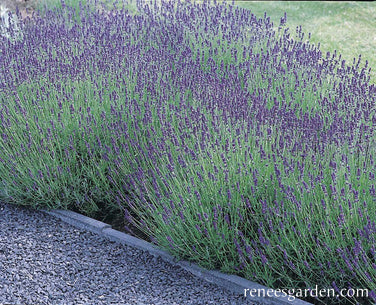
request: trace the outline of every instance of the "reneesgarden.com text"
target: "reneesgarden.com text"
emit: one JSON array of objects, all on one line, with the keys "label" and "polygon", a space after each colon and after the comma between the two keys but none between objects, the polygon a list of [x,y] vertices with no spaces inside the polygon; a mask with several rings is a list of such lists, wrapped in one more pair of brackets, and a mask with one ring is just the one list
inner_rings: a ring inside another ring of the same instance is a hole
[{"label": "reneesgarden.com text", "polygon": [[368,289],[341,289],[337,291],[333,288],[325,288],[319,289],[317,284],[314,289],[266,289],[262,288],[256,289],[244,289],[244,296],[257,297],[287,297],[289,301],[293,301],[297,298],[304,298],[308,297],[319,298],[331,297],[336,298],[340,297],[345,298],[362,297],[368,298]]}]

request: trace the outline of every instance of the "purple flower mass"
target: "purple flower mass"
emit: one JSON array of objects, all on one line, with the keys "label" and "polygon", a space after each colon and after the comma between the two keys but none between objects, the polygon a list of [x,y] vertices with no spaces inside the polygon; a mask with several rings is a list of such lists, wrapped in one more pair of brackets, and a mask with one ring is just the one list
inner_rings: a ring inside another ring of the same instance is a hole
[{"label": "purple flower mass", "polygon": [[368,288],[373,302],[376,290],[375,271],[376,226],[375,155],[376,86],[370,83],[368,64],[361,66],[361,56],[350,65],[336,54],[325,53],[305,38],[300,27],[292,36],[285,14],[277,30],[267,16],[258,19],[251,11],[224,3],[180,1],[162,1],[161,5],[138,1],[136,14],[125,8],[108,12],[82,8],[63,7],[34,17],[22,26],[23,37],[12,40],[0,35],[0,168],[1,196],[11,202],[38,207],[77,208],[88,215],[99,209],[122,210],[124,217],[157,243],[179,256],[194,259],[214,268],[234,266],[233,272],[267,285],[287,285],[301,278],[301,288],[316,286],[342,288],[346,286]]}]

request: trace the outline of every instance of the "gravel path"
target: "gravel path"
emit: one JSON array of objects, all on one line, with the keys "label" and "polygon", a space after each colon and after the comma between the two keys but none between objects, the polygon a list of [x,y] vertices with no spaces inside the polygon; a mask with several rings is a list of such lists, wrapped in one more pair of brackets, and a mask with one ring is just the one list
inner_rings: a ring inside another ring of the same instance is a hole
[{"label": "gravel path", "polygon": [[150,304],[182,305],[189,304],[255,304],[248,300],[234,295],[214,285],[205,282],[182,269],[169,264],[146,253],[126,246],[111,242],[95,234],[78,229],[42,212],[14,206],[0,202],[0,305],[10,304],[35,305],[43,304],[60,305],[70,304],[74,305],[87,304],[137,304],[141,305]]}]

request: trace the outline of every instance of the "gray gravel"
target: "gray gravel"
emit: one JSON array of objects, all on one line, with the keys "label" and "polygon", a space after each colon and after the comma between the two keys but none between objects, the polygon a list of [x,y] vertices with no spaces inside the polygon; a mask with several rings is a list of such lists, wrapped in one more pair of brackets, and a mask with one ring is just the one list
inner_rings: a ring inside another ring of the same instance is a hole
[{"label": "gray gravel", "polygon": [[178,267],[169,264],[142,251],[112,242],[92,233],[80,230],[42,212],[7,204],[0,202],[0,305],[11,304],[33,305],[46,304],[60,305],[71,304],[77,305],[82,304],[156,304],[180,305],[191,304],[256,304],[240,296],[236,296],[212,284],[207,283]]}]

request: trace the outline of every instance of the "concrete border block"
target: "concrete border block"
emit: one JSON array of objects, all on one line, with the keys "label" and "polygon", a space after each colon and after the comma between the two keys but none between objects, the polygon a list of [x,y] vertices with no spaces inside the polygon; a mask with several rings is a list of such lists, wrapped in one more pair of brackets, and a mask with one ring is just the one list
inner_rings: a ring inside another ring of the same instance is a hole
[{"label": "concrete border block", "polygon": [[244,295],[245,289],[256,291],[261,291],[265,292],[265,295],[259,296],[255,295],[254,297],[250,297],[248,292],[248,298],[260,304],[271,305],[312,305],[312,304],[299,299],[290,300],[288,295],[284,296],[282,292],[280,292],[238,276],[229,274],[226,274],[216,270],[206,270],[195,264],[187,261],[179,261],[178,264],[187,271],[211,283],[213,283],[233,292],[239,295]]},{"label": "concrete border block", "polygon": [[159,257],[163,260],[176,266],[179,266],[194,275],[210,283],[213,283],[238,295],[244,295],[245,289],[256,291],[262,291],[266,293],[259,296],[255,294],[252,298],[247,292],[247,298],[252,301],[256,302],[263,305],[314,305],[296,298],[292,299],[280,292],[238,276],[223,273],[216,270],[207,270],[194,263],[186,261],[179,261],[174,257],[165,251],[148,242],[125,233],[115,230],[109,225],[88,217],[71,211],[63,210],[50,210],[52,211],[42,210],[48,214],[54,216],[72,225],[92,232],[100,235],[112,241],[120,243],[134,248],[140,250],[145,251],[156,257]]},{"label": "concrete border block", "polygon": [[74,226],[90,231],[94,233],[101,234],[104,229],[111,228],[111,225],[102,222],[83,215],[76,213],[72,211],[64,210],[54,210],[48,211],[44,210],[44,212],[59,218],[64,221]]},{"label": "concrete border block", "polygon": [[110,228],[105,228],[102,232],[103,236],[113,241],[130,246],[139,250],[147,251],[147,252],[156,257],[159,257],[165,261],[176,265],[177,260],[171,255],[152,244],[148,242],[143,240],[127,234]]}]

